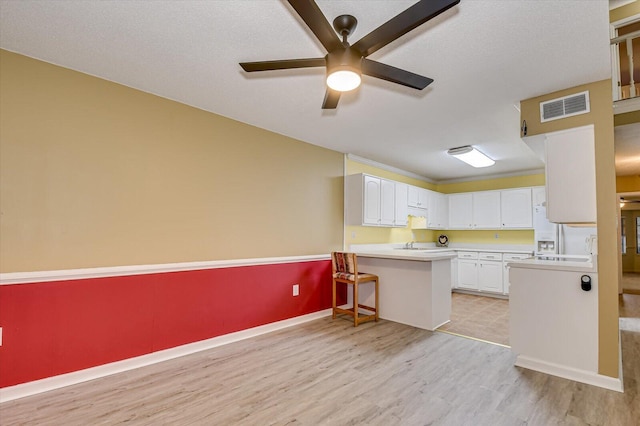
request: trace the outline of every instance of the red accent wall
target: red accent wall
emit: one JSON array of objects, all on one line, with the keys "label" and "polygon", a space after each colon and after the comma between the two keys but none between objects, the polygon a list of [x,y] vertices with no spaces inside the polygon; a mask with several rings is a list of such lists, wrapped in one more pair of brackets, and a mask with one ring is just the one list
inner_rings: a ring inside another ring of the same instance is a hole
[{"label": "red accent wall", "polygon": [[[146,354],[322,310],[331,307],[331,265],[328,261],[318,261],[117,277],[0,286],[0,324],[3,328],[3,343],[0,349],[0,387],[10,386]],[[293,283],[300,284],[300,296],[292,296]]]}]

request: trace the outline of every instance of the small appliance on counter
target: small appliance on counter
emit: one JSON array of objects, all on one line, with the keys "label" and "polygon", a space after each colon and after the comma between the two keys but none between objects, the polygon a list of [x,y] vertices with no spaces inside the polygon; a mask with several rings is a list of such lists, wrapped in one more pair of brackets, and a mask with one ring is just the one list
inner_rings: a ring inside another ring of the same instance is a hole
[{"label": "small appliance on counter", "polygon": [[445,235],[443,234],[438,237],[436,244],[437,247],[448,247],[449,241],[448,237]]}]

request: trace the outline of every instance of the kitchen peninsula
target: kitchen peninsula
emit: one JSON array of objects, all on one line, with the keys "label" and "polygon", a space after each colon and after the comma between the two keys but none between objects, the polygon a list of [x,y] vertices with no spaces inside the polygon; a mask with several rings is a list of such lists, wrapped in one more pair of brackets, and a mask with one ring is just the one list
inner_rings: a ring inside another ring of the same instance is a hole
[{"label": "kitchen peninsula", "polygon": [[[451,306],[451,259],[456,257],[456,253],[446,249],[418,250],[408,250],[386,249],[388,250],[366,251],[354,250],[358,256],[358,266],[361,271],[378,275],[380,280],[379,289],[379,314],[381,318],[433,331],[450,320]],[[373,302],[373,292],[368,292],[367,286],[363,286],[360,291],[360,302],[366,304]],[[349,294],[350,303],[353,297]]]}]

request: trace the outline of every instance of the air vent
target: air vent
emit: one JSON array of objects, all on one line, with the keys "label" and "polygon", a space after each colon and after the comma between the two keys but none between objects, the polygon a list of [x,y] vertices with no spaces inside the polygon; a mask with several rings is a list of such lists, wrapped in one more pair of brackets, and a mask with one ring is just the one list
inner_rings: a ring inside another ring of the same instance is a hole
[{"label": "air vent", "polygon": [[559,98],[540,103],[541,122],[544,122],[559,119],[590,112],[589,91],[579,93]]}]

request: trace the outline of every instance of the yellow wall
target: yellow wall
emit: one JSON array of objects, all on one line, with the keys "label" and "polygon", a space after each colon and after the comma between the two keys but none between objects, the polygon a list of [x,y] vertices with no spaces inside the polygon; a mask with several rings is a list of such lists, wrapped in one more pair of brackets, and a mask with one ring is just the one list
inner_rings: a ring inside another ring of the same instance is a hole
[{"label": "yellow wall", "polygon": [[323,254],[342,247],[343,213],[343,154],[314,146],[133,89],[5,51],[0,51],[0,238],[0,266],[2,272],[29,271],[295,255]]},{"label": "yellow wall", "polygon": [[620,193],[631,192],[640,192],[640,175],[633,175],[629,176],[616,176],[616,192]]},{"label": "yellow wall", "polygon": [[445,184],[439,184],[437,187],[437,191],[444,193],[453,193],[468,192],[490,190],[504,189],[524,187],[535,186],[544,186],[545,182],[545,174],[538,174],[536,175],[528,175],[489,179]]},{"label": "yellow wall", "polygon": [[[410,227],[400,228],[345,226],[345,243],[348,248],[350,244],[363,244],[404,243],[410,241],[435,242],[439,234],[445,233],[449,238],[449,242],[484,244],[526,244],[533,245],[534,234],[532,230],[507,230],[487,231],[445,230],[441,231],[412,229]],[[500,178],[445,184],[435,184],[408,177],[372,166],[347,159],[347,174],[365,173],[445,193],[452,193],[502,189],[544,185],[544,174]]]},{"label": "yellow wall", "polygon": [[[595,137],[597,217],[598,237],[599,313],[599,373],[607,376],[618,377],[619,354],[618,349],[618,266],[616,181],[614,160],[613,103],[610,79],[597,82],[560,91],[527,100],[521,101],[521,119],[526,120],[529,128],[529,136],[537,135],[594,123]],[[540,122],[539,103],[548,100],[580,92],[586,90],[590,91],[590,113],[542,123]]]}]

